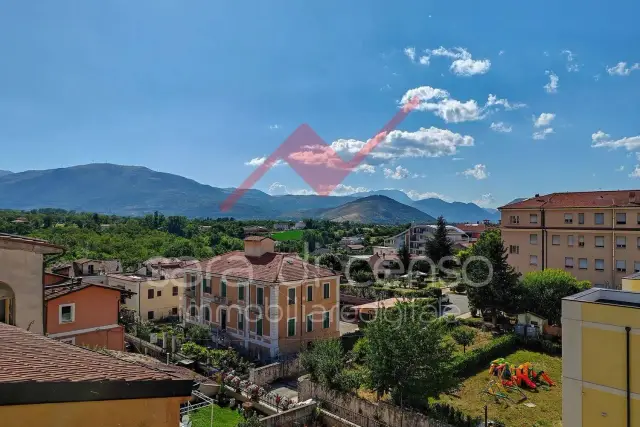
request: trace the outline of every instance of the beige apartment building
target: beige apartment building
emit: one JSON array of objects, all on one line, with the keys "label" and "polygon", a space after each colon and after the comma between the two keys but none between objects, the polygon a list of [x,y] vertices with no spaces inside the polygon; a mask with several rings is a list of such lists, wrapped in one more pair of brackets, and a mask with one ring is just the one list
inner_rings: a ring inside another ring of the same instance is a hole
[{"label": "beige apartment building", "polygon": [[580,280],[588,280],[595,286],[620,290],[623,278],[640,270],[640,190],[604,191],[543,194],[500,207],[502,237],[508,252],[508,262],[521,273],[549,268],[565,269]]},{"label": "beige apartment building", "polygon": [[263,236],[251,236],[244,239],[244,251],[234,251],[186,267],[185,322],[209,325],[218,337],[223,337],[226,343],[247,352],[252,356],[264,360],[285,354],[295,353],[305,348],[314,340],[339,337],[339,273],[304,261],[295,254],[279,253],[275,252],[273,239]]}]

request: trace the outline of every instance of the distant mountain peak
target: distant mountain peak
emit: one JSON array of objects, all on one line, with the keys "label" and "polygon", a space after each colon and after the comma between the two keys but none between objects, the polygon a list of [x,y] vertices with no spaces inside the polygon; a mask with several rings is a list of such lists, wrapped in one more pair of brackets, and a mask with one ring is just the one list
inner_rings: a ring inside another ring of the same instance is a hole
[{"label": "distant mountain peak", "polygon": [[8,175],[13,173],[13,172],[5,170],[0,170],[0,177],[3,176]]}]

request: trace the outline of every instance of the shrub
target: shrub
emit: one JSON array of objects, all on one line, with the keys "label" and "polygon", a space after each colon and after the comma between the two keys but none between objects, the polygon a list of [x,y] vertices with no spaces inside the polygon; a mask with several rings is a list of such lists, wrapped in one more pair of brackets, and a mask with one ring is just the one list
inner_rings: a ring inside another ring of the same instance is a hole
[{"label": "shrub", "polygon": [[462,326],[454,329],[451,333],[452,338],[456,341],[456,343],[463,346],[463,352],[466,353],[466,347],[472,344],[477,336],[477,331],[474,329],[466,326]]},{"label": "shrub", "polygon": [[483,319],[479,318],[475,318],[471,317],[473,318],[460,318],[458,319],[461,325],[462,325],[479,329],[482,329],[484,323]]},{"label": "shrub", "polygon": [[531,351],[535,351],[545,353],[553,356],[562,355],[562,344],[543,338],[539,338],[535,339],[529,338],[526,339],[523,337],[518,336],[518,343],[521,347]]},{"label": "shrub", "polygon": [[492,360],[501,357],[505,354],[515,350],[518,344],[518,339],[516,335],[512,334],[508,334],[495,339],[488,344],[482,347],[474,349],[468,353],[460,354],[453,362],[455,372],[460,376],[468,376],[484,369],[488,366]]}]

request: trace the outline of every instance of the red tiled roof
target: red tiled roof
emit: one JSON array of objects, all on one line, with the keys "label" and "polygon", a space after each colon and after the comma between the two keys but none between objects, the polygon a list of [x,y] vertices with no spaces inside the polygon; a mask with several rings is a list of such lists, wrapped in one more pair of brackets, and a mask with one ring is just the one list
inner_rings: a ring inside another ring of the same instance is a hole
[{"label": "red tiled roof", "polygon": [[32,238],[24,236],[10,234],[4,233],[0,233],[0,240],[6,240],[21,243],[31,244],[43,247],[47,247],[52,249],[51,253],[60,253],[64,251],[63,247],[56,245],[44,240]]},{"label": "red tiled roof", "polygon": [[327,277],[337,276],[338,274],[329,269],[317,266],[307,262],[294,255],[285,253],[266,253],[259,257],[245,256],[244,251],[233,251],[189,266],[186,270],[194,270],[223,275],[230,277],[274,283],[285,282],[290,282]]},{"label": "red tiled roof", "polygon": [[104,348],[96,351],[112,357],[128,362],[140,365],[163,372],[177,379],[184,379],[195,380],[202,383],[208,381],[208,378],[193,371],[185,367],[171,364],[168,365],[152,357],[137,353],[131,353],[113,350]]},{"label": "red tiled roof", "polygon": [[127,362],[83,348],[67,344],[26,331],[16,327],[0,323],[0,360],[2,360],[2,375],[0,375],[0,383],[57,382],[139,381],[170,380],[174,378],[168,374]]},{"label": "red tiled roof", "polygon": [[244,241],[261,241],[267,239],[274,240],[267,236],[249,236],[245,238]]},{"label": "red tiled roof", "polygon": [[79,282],[75,280],[69,280],[67,283],[45,286],[45,300],[51,300],[67,294],[81,290],[92,286],[96,286],[120,292],[126,291],[124,287],[115,285],[110,285],[99,283]]},{"label": "red tiled roof", "polygon": [[455,224],[455,228],[456,227],[465,232],[484,232],[487,228],[487,226],[483,223],[479,224]]},{"label": "red tiled roof", "polygon": [[580,192],[553,193],[530,198],[500,207],[501,210],[505,209],[548,208],[560,208],[581,207],[585,208],[626,207],[640,207],[640,190],[619,190],[617,191],[602,191]]}]

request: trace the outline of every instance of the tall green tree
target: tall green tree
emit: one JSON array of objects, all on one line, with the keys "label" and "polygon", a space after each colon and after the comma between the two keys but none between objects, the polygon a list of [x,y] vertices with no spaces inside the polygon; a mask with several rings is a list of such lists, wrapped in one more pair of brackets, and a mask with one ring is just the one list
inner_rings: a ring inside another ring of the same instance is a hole
[{"label": "tall green tree", "polygon": [[340,259],[336,255],[331,253],[320,255],[319,260],[319,264],[329,268],[335,271],[341,271],[342,267]]},{"label": "tall green tree", "polygon": [[453,243],[449,238],[447,234],[446,222],[443,216],[438,216],[437,223],[433,237],[426,242],[426,251],[427,255],[433,262],[437,266],[439,266],[442,259],[451,256],[453,253]]},{"label": "tall green tree", "polygon": [[589,281],[578,281],[576,277],[563,270],[557,269],[547,269],[542,271],[533,271],[528,273],[523,277],[522,284],[524,289],[523,304],[523,309],[547,318],[550,324],[555,324],[559,325],[561,322],[561,302],[562,298],[581,292],[592,287]]},{"label": "tall green tree", "polygon": [[367,325],[365,332],[367,340],[367,353],[365,357],[365,365],[370,372],[370,383],[379,395],[388,392],[398,405],[425,408],[428,404],[428,398],[433,398],[457,384],[451,364],[454,352],[454,346],[446,337],[445,323],[436,321],[427,306],[417,303],[401,303],[392,308],[386,309]]},{"label": "tall green tree", "polygon": [[493,229],[483,233],[479,239],[472,247],[471,254],[462,268],[463,279],[467,287],[468,296],[470,305],[477,308],[491,310],[493,324],[497,326],[497,316],[499,310],[512,313],[518,310],[521,306],[523,295],[522,288],[519,283],[519,274],[507,263],[507,251],[501,238],[500,229]]},{"label": "tall green tree", "polygon": [[463,346],[463,353],[466,353],[466,347],[473,343],[477,335],[477,331],[470,327],[464,326],[460,326],[451,331],[451,336],[457,344]]},{"label": "tall green tree", "polygon": [[408,245],[404,244],[405,245],[402,245],[398,252],[398,257],[402,265],[405,272],[408,272],[411,260],[411,256],[410,251]]}]

